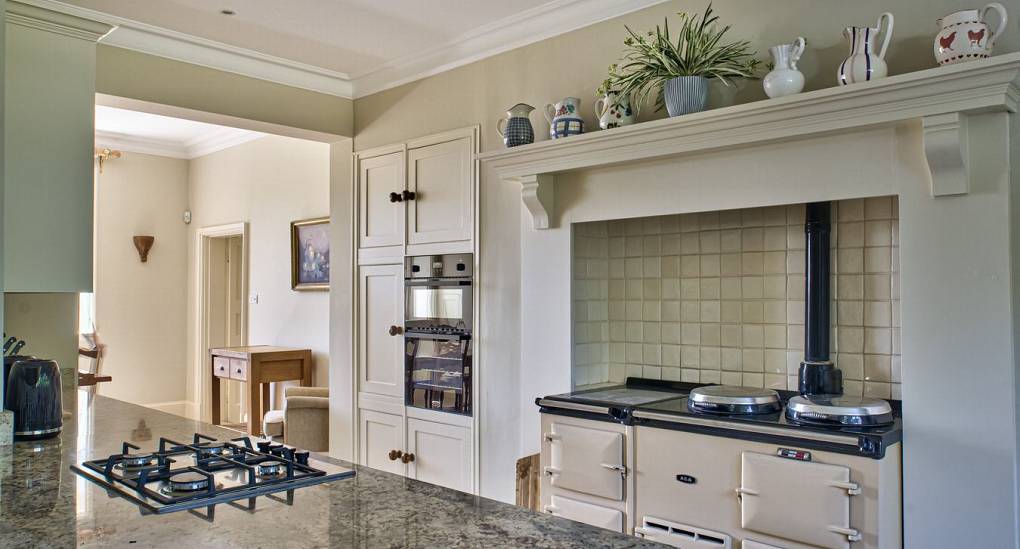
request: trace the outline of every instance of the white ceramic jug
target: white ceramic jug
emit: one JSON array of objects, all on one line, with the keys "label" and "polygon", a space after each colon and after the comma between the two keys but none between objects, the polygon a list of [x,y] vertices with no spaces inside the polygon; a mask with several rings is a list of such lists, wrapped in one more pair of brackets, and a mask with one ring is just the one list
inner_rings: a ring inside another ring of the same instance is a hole
[{"label": "white ceramic jug", "polygon": [[[873,80],[885,77],[887,73],[887,66],[884,59],[892,34],[894,21],[892,13],[886,12],[879,17],[876,27],[846,27],[844,34],[850,45],[850,55],[838,66],[838,83],[842,85]],[[881,49],[876,52],[875,47],[875,37],[882,32],[882,20],[887,20]]]},{"label": "white ceramic jug", "polygon": [[595,108],[596,114],[599,120],[599,126],[603,129],[607,129],[634,124],[634,115],[629,100],[619,97],[618,93],[614,91],[608,91],[603,98],[598,99],[595,103]]},{"label": "white ceramic jug", "polygon": [[798,37],[793,43],[774,46],[770,48],[774,68],[763,78],[763,85],[765,93],[771,98],[775,98],[798,93],[804,88],[804,76],[797,68],[797,64],[804,51],[806,43],[804,37]]},{"label": "white ceramic jug", "polygon": [[[963,10],[948,15],[937,21],[941,29],[934,40],[934,54],[939,65],[951,64],[991,56],[994,42],[1005,28],[1007,23],[1007,14],[1005,9],[1000,3],[988,3],[982,10]],[[987,23],[988,13],[993,10],[999,14],[999,23],[995,31],[992,31]]]}]

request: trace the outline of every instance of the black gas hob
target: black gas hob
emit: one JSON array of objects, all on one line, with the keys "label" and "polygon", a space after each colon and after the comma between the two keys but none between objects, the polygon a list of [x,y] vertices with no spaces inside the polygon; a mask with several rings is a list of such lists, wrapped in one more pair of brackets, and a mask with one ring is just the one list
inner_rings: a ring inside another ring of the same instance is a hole
[{"label": "black gas hob", "polygon": [[[195,513],[207,519],[214,518],[215,505],[223,503],[254,512],[257,496],[266,496],[289,505],[293,503],[295,489],[355,476],[353,470],[312,458],[310,453],[280,444],[244,437],[223,441],[196,433],[188,444],[161,437],[155,450],[146,450],[124,441],[121,453],[71,466],[75,473],[107,489],[111,496],[120,496],[138,505],[143,514],[160,514],[184,510],[193,511],[204,508],[206,513]],[[286,498],[274,495],[284,493]],[[244,506],[238,500],[247,500]]]},{"label": "black gas hob", "polygon": [[[886,448],[902,439],[901,407],[899,401],[890,401],[893,418],[891,424],[876,426],[819,425],[792,421],[781,410],[772,413],[744,414],[709,413],[690,409],[688,396],[691,390],[708,385],[637,378],[629,378],[624,385],[548,396],[535,399],[542,412],[634,425],[641,425],[752,440],[796,444],[817,449],[876,458],[883,458]],[[789,391],[777,391],[783,406],[798,393]]]}]

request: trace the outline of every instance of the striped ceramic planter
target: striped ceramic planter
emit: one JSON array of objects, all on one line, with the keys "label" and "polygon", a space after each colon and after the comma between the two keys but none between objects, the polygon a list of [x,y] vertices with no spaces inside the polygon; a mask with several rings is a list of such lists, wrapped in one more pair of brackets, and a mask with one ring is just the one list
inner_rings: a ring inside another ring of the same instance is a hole
[{"label": "striped ceramic planter", "polygon": [[708,96],[708,78],[701,76],[680,76],[666,82],[663,88],[664,98],[668,113],[672,117],[702,111],[706,108]]}]

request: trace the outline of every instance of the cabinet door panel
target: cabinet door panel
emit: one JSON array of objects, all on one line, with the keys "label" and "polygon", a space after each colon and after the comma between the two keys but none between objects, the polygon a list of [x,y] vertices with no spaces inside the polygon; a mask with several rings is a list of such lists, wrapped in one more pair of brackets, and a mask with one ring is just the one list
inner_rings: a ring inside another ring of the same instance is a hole
[{"label": "cabinet door panel", "polygon": [[403,245],[405,228],[405,207],[403,202],[391,202],[389,196],[391,192],[401,193],[405,189],[404,164],[404,153],[402,151],[358,160],[359,246],[363,248],[385,246]]},{"label": "cabinet door panel", "polygon": [[404,434],[404,416],[396,415],[361,409],[359,415],[360,419],[359,440],[359,458],[360,464],[376,469],[400,475],[405,475],[406,468],[401,460],[389,460],[389,453],[394,450],[403,450]]},{"label": "cabinet door panel", "polygon": [[373,265],[359,267],[359,366],[360,391],[403,398],[403,336],[390,334],[390,326],[403,326],[403,265]]},{"label": "cabinet door panel", "polygon": [[408,477],[465,492],[472,492],[472,444],[470,430],[461,427],[408,418],[407,423],[407,451],[416,457],[408,466]]},{"label": "cabinet door panel", "polygon": [[415,193],[415,198],[407,203],[408,214],[407,244],[420,244],[469,240],[472,234],[473,220],[473,167],[471,139],[467,137],[408,150],[408,188]]}]

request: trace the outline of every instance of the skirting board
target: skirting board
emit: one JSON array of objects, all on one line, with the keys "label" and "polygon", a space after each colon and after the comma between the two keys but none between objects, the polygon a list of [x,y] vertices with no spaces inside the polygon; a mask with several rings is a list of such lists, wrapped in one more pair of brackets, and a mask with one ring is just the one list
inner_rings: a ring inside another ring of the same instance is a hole
[{"label": "skirting board", "polygon": [[191,419],[197,418],[197,406],[195,403],[183,400],[178,401],[173,401],[154,403],[146,403],[140,405],[153,409]]}]

